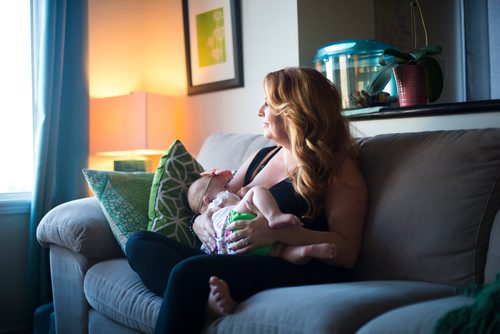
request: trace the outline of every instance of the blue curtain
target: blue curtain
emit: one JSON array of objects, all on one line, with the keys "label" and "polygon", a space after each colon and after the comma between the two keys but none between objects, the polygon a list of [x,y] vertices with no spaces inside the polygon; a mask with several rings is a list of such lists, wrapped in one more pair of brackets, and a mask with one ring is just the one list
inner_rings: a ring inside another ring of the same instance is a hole
[{"label": "blue curtain", "polygon": [[481,100],[496,99],[500,98],[500,66],[498,62],[500,54],[500,36],[497,29],[500,28],[500,4],[498,0],[464,0],[464,24],[466,67],[466,92],[467,100]]},{"label": "blue curtain", "polygon": [[486,100],[490,99],[490,51],[488,21],[488,0],[464,0],[464,28],[465,44],[466,85],[466,96],[468,101],[475,100]]},{"label": "blue curtain", "polygon": [[31,0],[33,80],[34,157],[35,161],[33,193],[30,222],[29,274],[30,304],[34,310],[37,306],[51,301],[50,276],[47,250],[40,247],[36,238],[36,229],[42,217],[52,208],[64,202],[86,196],[86,187],[81,171],[87,164],[88,150],[88,108],[89,104],[87,70],[88,19],[87,0]]}]

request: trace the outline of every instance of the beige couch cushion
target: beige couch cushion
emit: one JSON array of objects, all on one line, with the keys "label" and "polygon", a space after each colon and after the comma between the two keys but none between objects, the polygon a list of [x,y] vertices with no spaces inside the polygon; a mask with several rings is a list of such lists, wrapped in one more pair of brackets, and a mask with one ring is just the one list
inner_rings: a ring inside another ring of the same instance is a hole
[{"label": "beige couch cushion", "polygon": [[371,319],[391,309],[431,299],[450,296],[453,292],[453,288],[437,284],[406,281],[368,281],[364,282],[327,284],[272,289],[261,292],[253,296],[238,306],[235,313],[221,318],[210,326],[207,334],[236,333],[249,333],[302,334],[311,333],[318,334],[341,333],[353,333]]},{"label": "beige couch cushion", "polygon": [[428,132],[384,135],[369,138],[362,142],[360,159],[362,170],[367,180],[369,192],[369,207],[361,256],[356,269],[358,279],[403,279],[425,281],[465,286],[471,283],[482,282],[491,227],[500,205],[500,129],[479,129],[481,130]]},{"label": "beige couch cushion", "polygon": [[241,164],[253,154],[261,148],[274,145],[274,143],[266,139],[261,134],[246,134],[224,133],[217,133],[208,137],[201,148],[197,158],[204,168],[208,170],[213,168],[224,169],[235,169],[239,168]]}]

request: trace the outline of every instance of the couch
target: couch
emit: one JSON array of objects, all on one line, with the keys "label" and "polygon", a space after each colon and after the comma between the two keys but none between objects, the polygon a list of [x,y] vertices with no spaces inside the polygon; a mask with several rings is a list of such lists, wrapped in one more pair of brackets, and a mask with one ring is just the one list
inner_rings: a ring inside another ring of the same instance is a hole
[{"label": "couch", "polygon": [[[475,284],[493,281],[500,268],[500,128],[379,135],[358,140],[360,165],[369,188],[369,204],[360,259],[352,270],[355,280],[351,282],[271,289],[257,294],[240,304],[234,314],[223,317],[203,329],[208,333],[430,333],[436,320],[450,310],[473,303],[474,299],[463,295],[460,289]],[[49,249],[57,333],[152,333],[162,299],[149,291],[128,264],[124,254],[114,238],[99,204],[93,197],[68,202],[53,209],[42,219],[37,231],[38,242]],[[270,143],[257,134],[215,134],[206,139],[197,157],[205,168],[236,168],[251,152]]]}]

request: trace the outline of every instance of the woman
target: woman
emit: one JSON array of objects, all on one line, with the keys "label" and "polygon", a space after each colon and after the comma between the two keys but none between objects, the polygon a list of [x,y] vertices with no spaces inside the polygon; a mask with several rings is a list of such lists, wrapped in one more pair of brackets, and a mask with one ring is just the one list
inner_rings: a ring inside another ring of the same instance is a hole
[{"label": "woman", "polygon": [[[265,101],[257,113],[262,119],[265,137],[274,141],[278,146],[261,150],[247,160],[238,170],[230,185],[234,189],[241,189],[240,194],[255,186],[262,186],[269,189],[282,211],[300,217],[305,225],[271,229],[260,213],[254,220],[234,222],[228,229],[238,229],[228,239],[239,253],[245,253],[253,249],[278,242],[288,245],[303,245],[316,243],[334,243],[337,249],[335,258],[327,261],[315,261],[299,266],[275,257],[254,255],[237,256],[231,255],[207,255],[152,233],[141,232],[129,240],[126,250],[130,263],[151,291],[164,296],[156,328],[156,333],[198,333],[205,323],[207,308],[210,315],[217,316],[231,311],[237,303],[262,290],[277,287],[334,282],[347,279],[348,269],[355,264],[359,254],[367,201],[366,186],[356,162],[348,122],[341,114],[341,102],[337,90],[321,73],[309,68],[286,68],[267,75],[264,81]],[[201,242],[210,249],[215,248],[215,234],[210,219],[202,214],[195,221],[192,227]]]}]

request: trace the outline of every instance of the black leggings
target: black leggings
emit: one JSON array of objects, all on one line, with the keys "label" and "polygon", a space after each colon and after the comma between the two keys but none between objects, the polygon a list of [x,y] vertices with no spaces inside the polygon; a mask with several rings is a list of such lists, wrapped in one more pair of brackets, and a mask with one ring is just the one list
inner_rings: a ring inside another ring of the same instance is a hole
[{"label": "black leggings", "polygon": [[313,261],[301,266],[296,265],[276,257],[257,255],[208,255],[197,249],[192,248],[152,232],[140,232],[133,235],[127,242],[126,251],[130,265],[139,275],[147,287],[156,294],[163,295],[163,300],[156,326],[155,333],[199,333],[205,322],[205,313],[209,290],[208,280],[210,276],[215,275],[226,281],[230,287],[232,296],[236,302],[240,302],[259,292],[270,288],[311,284],[329,283],[348,280],[349,271],[317,261]]}]

